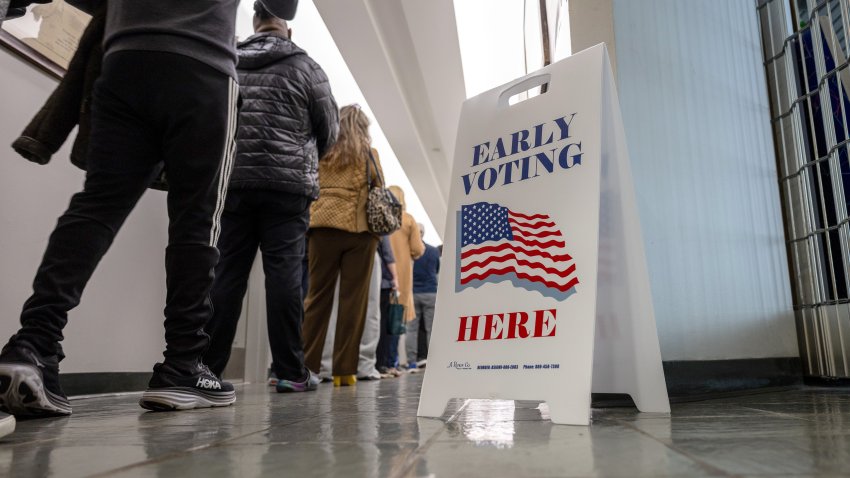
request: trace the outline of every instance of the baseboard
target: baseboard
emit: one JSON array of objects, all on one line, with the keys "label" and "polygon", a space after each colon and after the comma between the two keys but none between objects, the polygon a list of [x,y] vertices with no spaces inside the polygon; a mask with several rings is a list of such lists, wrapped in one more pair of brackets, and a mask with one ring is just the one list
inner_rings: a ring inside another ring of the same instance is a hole
[{"label": "baseboard", "polygon": [[[670,399],[673,403],[685,402],[772,391],[784,390],[803,385],[802,363],[799,357],[695,361],[671,361],[663,362],[666,382]],[[593,394],[592,399],[593,406],[599,408],[634,405],[628,395],[611,394]]]},{"label": "baseboard", "polygon": [[[781,389],[803,385],[802,365],[800,359],[796,357],[782,358],[722,360],[710,361],[672,361],[663,363],[668,391],[671,401],[677,402],[713,398],[734,394]],[[107,372],[105,373],[73,373],[60,375],[60,381],[67,396],[143,391],[150,377],[150,372]],[[614,406],[626,404],[630,401],[627,397],[614,394],[593,394],[593,406]]]},{"label": "baseboard", "polygon": [[824,387],[850,387],[850,378],[842,377],[816,377],[813,376],[804,378],[804,383],[809,386]]},{"label": "baseboard", "polygon": [[103,373],[70,373],[60,374],[60,382],[64,392],[69,396],[144,391],[151,377],[151,372],[105,372]]},{"label": "baseboard", "polygon": [[700,361],[676,361],[664,362],[664,369],[669,395],[674,396],[684,396],[717,393],[723,393],[764,388],[798,386],[803,384],[802,362],[799,357],[785,357],[781,358],[770,358]]}]

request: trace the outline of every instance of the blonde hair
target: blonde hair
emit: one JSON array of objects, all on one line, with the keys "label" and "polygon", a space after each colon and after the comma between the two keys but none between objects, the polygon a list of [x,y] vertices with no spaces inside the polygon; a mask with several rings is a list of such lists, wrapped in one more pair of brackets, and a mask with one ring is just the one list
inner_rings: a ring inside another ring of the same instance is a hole
[{"label": "blonde hair", "polygon": [[324,159],[332,168],[343,168],[354,164],[367,157],[371,147],[371,138],[369,134],[370,120],[357,104],[343,106],[340,110],[340,129],[337,142],[326,155]]}]

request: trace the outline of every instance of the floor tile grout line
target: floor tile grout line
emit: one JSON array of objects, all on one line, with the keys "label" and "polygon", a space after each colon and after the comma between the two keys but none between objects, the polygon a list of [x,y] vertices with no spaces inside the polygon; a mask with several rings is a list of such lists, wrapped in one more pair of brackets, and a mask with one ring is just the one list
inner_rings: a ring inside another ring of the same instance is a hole
[{"label": "floor tile grout line", "polygon": [[[162,463],[199,451],[218,447],[230,442],[243,439],[270,430],[276,426],[270,426],[263,429],[226,439],[166,454],[155,458],[133,463],[116,468],[89,475],[89,478],[97,478],[110,476],[125,471],[150,465]],[[325,413],[289,422],[287,425],[292,425],[320,417]]]},{"label": "floor tile grout line", "polygon": [[416,448],[409,453],[397,470],[393,470],[387,475],[394,478],[400,478],[408,474],[416,464],[424,455],[437,439],[437,438],[443,434],[449,424],[453,422],[458,418],[471,402],[472,400],[467,399],[456,412],[445,421],[442,427],[429,438],[423,445]]},{"label": "floor tile grout line", "polygon": [[659,443],[678,454],[692,461],[707,471],[718,474],[725,477],[735,477],[740,476],[732,473],[729,473],[722,469],[708,463],[677,447],[671,443],[666,442],[629,423],[626,421],[617,419],[616,421],[625,426],[632,429],[645,436]]}]

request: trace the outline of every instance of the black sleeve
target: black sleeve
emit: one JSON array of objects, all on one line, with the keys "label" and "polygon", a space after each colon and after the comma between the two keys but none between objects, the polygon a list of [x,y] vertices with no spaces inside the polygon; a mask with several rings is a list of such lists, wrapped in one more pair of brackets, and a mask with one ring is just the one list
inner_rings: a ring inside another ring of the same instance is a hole
[{"label": "black sleeve", "polygon": [[380,251],[381,257],[385,264],[391,264],[396,262],[393,254],[392,249],[388,236],[383,236],[379,244]]},{"label": "black sleeve", "polygon": [[93,14],[96,9],[102,5],[106,3],[107,0],[66,0],[66,4],[67,3],[80,10],[88,14]]},{"label": "black sleeve", "polygon": [[8,3],[8,8],[9,10],[13,9],[17,9],[26,8],[33,4],[40,4],[51,3],[51,0],[11,0]]},{"label": "black sleeve", "polygon": [[329,80],[324,72],[315,62],[313,65],[310,108],[310,115],[314,133],[317,139],[318,152],[320,160],[337,140],[339,129],[339,110],[330,88]]}]

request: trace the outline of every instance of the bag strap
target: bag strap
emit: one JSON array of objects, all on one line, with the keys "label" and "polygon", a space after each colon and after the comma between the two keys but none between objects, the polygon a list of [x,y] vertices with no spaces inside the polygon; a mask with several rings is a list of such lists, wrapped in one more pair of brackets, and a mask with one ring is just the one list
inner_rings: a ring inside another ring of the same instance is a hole
[{"label": "bag strap", "polygon": [[[368,159],[366,162],[366,173],[367,185],[367,189],[370,190],[372,189],[372,181],[370,167],[370,162]],[[369,151],[370,156],[371,158],[371,151]]]},{"label": "bag strap", "polygon": [[369,161],[367,161],[367,180],[368,188],[372,189],[373,185],[370,168],[370,163],[374,165],[376,173],[376,177],[379,181],[379,184],[383,187],[385,183],[382,175],[378,167],[375,159],[370,148],[368,151]]}]

